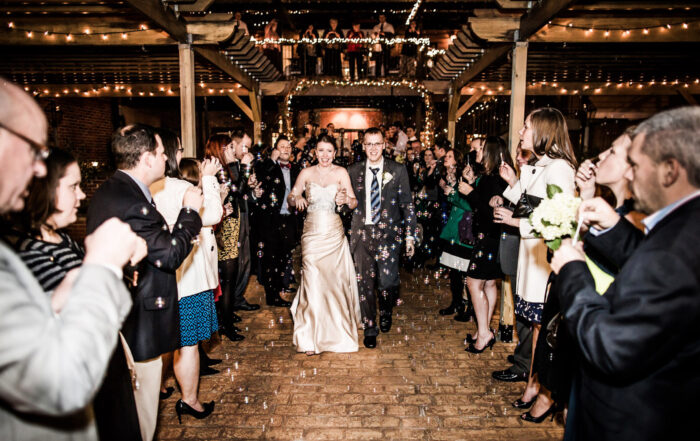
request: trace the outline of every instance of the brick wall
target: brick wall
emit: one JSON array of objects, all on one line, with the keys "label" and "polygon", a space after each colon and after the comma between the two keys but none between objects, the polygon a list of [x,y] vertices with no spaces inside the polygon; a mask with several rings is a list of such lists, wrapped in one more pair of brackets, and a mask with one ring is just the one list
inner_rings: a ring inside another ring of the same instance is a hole
[{"label": "brick wall", "polygon": [[[105,179],[112,173],[113,167],[111,161],[109,148],[111,136],[114,129],[113,122],[112,100],[95,98],[66,98],[53,100],[45,99],[37,101],[44,110],[50,123],[49,139],[55,146],[69,151],[77,158],[81,165],[83,182],[81,186],[87,197],[81,205],[77,222],[68,228],[68,233],[77,240],[82,240],[85,235],[85,217],[90,198]],[[93,162],[97,163],[97,167],[92,166]]]}]

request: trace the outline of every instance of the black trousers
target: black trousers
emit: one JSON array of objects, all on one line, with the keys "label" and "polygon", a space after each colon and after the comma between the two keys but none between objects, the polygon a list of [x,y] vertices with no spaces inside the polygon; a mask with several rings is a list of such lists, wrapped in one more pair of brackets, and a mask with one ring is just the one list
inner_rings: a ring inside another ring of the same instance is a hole
[{"label": "black trousers", "polygon": [[263,247],[258,252],[262,265],[261,284],[265,287],[266,299],[268,303],[277,298],[279,294],[285,286],[285,279],[289,280],[287,273],[292,253],[296,243],[296,218],[291,215],[279,215],[274,218],[269,227],[262,231],[260,237]]},{"label": "black trousers", "polygon": [[375,77],[387,76],[389,75],[390,61],[390,49],[388,46],[382,45],[382,52],[375,52]]},{"label": "black trousers", "polygon": [[217,303],[219,314],[219,327],[222,329],[231,329],[233,322],[232,322],[234,307],[242,302],[237,302],[236,295],[236,288],[239,270],[239,258],[219,261],[219,271],[222,294]]},{"label": "black trousers", "polygon": [[363,77],[362,66],[362,52],[347,52],[349,63],[350,78],[353,80],[358,79]]},{"label": "black trousers", "polygon": [[[401,249],[393,238],[386,238],[380,228],[373,226],[365,226],[358,231],[359,239],[353,254],[357,276],[360,300],[360,306],[365,336],[378,336],[377,317],[377,304],[379,304],[379,315],[392,315],[393,308],[399,295],[399,254]],[[397,244],[392,250],[391,244]]]}]

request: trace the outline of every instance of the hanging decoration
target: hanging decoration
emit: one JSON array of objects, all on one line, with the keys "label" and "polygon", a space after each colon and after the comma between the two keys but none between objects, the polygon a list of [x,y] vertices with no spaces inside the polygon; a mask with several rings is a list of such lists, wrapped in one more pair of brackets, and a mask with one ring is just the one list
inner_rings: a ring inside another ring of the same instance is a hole
[{"label": "hanging decoration", "polygon": [[31,39],[41,37],[47,38],[59,36],[65,37],[66,41],[76,41],[81,37],[92,37],[99,34],[103,40],[108,40],[111,36],[118,35],[122,40],[126,40],[130,34],[143,32],[151,30],[146,24],[141,24],[138,29],[127,29],[115,31],[101,31],[88,27],[84,27],[80,32],[57,32],[39,29],[32,29],[15,26],[14,22],[11,21],[7,23],[7,28],[15,32],[24,33],[26,38]]},{"label": "hanging decoration", "polygon": [[379,37],[349,38],[317,38],[313,39],[309,38],[273,38],[257,39],[251,35],[251,40],[254,44],[259,45],[292,44],[319,44],[323,45],[344,44],[367,44],[369,45],[382,44],[391,46],[404,43],[411,43],[417,45],[420,51],[430,46],[431,42],[429,38],[407,38],[397,37],[389,38]]},{"label": "hanging decoration", "polygon": [[425,108],[424,122],[420,134],[423,145],[432,145],[435,136],[434,131],[432,97],[429,91],[422,82],[413,80],[375,80],[367,79],[355,81],[351,81],[335,79],[324,79],[318,80],[302,79],[290,90],[285,99],[284,113],[283,117],[286,124],[286,134],[291,140],[293,136],[292,101],[294,96],[314,86],[345,87],[356,87],[360,86],[379,87],[406,87],[419,93],[424,102]]}]

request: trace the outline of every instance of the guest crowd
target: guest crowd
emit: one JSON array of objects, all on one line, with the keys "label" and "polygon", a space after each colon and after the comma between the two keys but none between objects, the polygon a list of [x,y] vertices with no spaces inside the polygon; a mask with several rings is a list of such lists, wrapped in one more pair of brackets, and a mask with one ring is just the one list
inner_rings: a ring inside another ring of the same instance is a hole
[{"label": "guest crowd", "polygon": [[[87,236],[82,244],[65,234],[84,199],[78,162],[68,151],[46,148],[47,121],[37,104],[17,86],[3,80],[0,86],[0,209],[3,225],[0,247],[0,430],[9,439],[153,439],[160,401],[174,392],[165,373],[173,371],[181,396],[174,409],[178,417],[205,418],[215,412],[215,403],[198,401],[199,377],[218,373],[202,344],[220,335],[234,342],[246,338],[235,324],[261,307],[243,297],[252,274],[264,288],[267,307],[287,308],[296,283],[291,257],[300,240],[302,216],[287,198],[301,170],[315,163],[316,142],[334,140],[335,164],[345,167],[364,160],[366,148],[361,133],[352,143],[330,125],[322,130],[310,122],[295,140],[280,135],[272,146],[254,146],[244,130],[210,136],[202,161],[184,157],[178,137],[168,130],[137,124],[121,127],[113,134],[111,147],[117,170],[92,196],[87,211]],[[435,313],[463,322],[476,321],[477,332],[465,336],[466,351],[477,355],[493,348],[497,339],[491,325],[502,279],[510,278],[519,341],[508,368],[492,373],[494,380],[527,382],[513,407],[523,409],[522,420],[536,424],[560,411],[566,410],[566,439],[663,439],[691,433],[693,403],[700,394],[700,294],[698,241],[700,237],[700,107],[688,107],[662,112],[626,131],[596,158],[577,162],[563,114],[554,108],[535,109],[526,118],[513,160],[504,139],[494,136],[473,139],[468,152],[460,152],[444,142],[424,146],[415,127],[394,123],[381,130],[383,155],[406,167],[418,224],[414,249],[400,262],[404,272],[426,267],[450,279],[451,303]],[[534,231],[529,215],[552,186],[581,198],[582,240],[566,239],[554,253]],[[339,55],[326,48],[329,71],[337,71]],[[351,55],[351,72],[361,75],[361,62]],[[393,33],[393,27],[381,19],[376,32]],[[338,31],[332,19],[329,33]]]}]

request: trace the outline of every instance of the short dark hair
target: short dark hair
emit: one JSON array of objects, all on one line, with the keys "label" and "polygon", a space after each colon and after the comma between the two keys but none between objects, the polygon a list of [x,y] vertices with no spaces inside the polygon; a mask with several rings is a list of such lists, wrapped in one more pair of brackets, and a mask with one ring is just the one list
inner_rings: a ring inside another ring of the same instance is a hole
[{"label": "short dark hair", "polygon": [[117,168],[129,170],[137,166],[141,157],[144,152],[152,153],[157,149],[156,130],[151,126],[143,124],[135,124],[123,127],[117,130],[112,137],[112,150]]},{"label": "short dark hair", "polygon": [[380,128],[375,127],[371,127],[364,131],[364,137],[368,137],[366,136],[371,135],[377,134],[383,137],[384,139],[384,134],[380,129]]},{"label": "short dark hair", "polygon": [[239,128],[233,130],[230,135],[231,139],[236,141],[242,139],[246,136],[246,132],[243,129]]},{"label": "short dark hair", "polygon": [[277,149],[278,144],[282,141],[289,141],[289,139],[288,137],[284,135],[280,135],[275,142],[274,147],[274,149]]},{"label": "short dark hair", "polygon": [[41,226],[45,224],[49,217],[58,212],[56,205],[56,193],[59,181],[65,176],[67,167],[77,162],[76,158],[69,152],[54,147],[45,162],[46,170],[46,175],[40,178],[34,178],[29,187],[29,194],[27,198],[25,207],[21,215],[22,223],[21,228],[32,235],[39,235]]},{"label": "short dark hair", "polygon": [[175,178],[181,178],[176,156],[179,148],[180,148],[180,143],[177,135],[169,129],[160,128],[155,130],[160,137],[164,148],[164,152],[167,157],[165,171],[165,176]]}]

